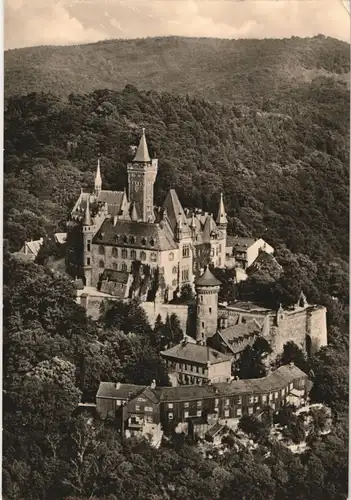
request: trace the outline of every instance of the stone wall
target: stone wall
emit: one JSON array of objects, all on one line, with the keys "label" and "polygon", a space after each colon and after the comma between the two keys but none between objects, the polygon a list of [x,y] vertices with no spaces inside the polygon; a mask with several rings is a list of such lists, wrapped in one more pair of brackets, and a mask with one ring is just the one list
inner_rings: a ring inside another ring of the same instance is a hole
[{"label": "stone wall", "polygon": [[145,311],[147,315],[149,322],[153,328],[158,315],[160,315],[163,322],[167,319],[167,315],[176,314],[180,322],[180,326],[185,334],[187,329],[188,313],[188,305],[173,305],[161,303],[153,302],[142,302],[141,306]]}]

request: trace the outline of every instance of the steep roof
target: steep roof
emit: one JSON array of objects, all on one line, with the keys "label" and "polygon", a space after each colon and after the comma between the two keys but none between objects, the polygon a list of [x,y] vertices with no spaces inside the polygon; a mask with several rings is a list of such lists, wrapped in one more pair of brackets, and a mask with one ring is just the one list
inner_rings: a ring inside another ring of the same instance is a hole
[{"label": "steep roof", "polygon": [[167,224],[158,224],[146,222],[137,222],[133,221],[117,220],[115,224],[111,218],[105,220],[97,233],[93,239],[93,244],[110,245],[121,247],[144,249],[157,251],[174,250],[178,247]]},{"label": "steep roof", "polygon": [[98,212],[99,206],[107,204],[107,210],[109,215],[114,216],[120,215],[125,194],[124,191],[118,191],[100,190],[97,197],[88,193],[82,193],[76,203],[71,213],[73,218],[78,221],[82,221],[84,217],[85,212],[89,197],[89,203],[90,211],[93,217]]},{"label": "steep roof", "polygon": [[181,342],[181,343],[168,349],[165,351],[161,352],[161,355],[167,357],[171,358],[180,359],[190,362],[194,362],[205,365],[209,362],[211,364],[215,364],[227,361],[231,359],[231,356],[226,355],[209,347],[202,345],[190,343]]},{"label": "steep roof", "polygon": [[206,242],[210,242],[211,240],[211,236],[214,234],[218,234],[219,232],[216,224],[211,215],[207,215],[204,225],[203,230],[203,241]]},{"label": "steep roof", "polygon": [[89,204],[89,195],[87,198],[84,214],[84,217],[82,222],[84,226],[90,226],[92,225],[92,221],[91,216]]},{"label": "steep roof", "polygon": [[142,135],[140,139],[139,146],[138,146],[136,154],[133,160],[133,162],[139,162],[141,163],[146,162],[150,162],[151,160],[149,155],[148,148],[145,135],[145,130],[143,127]]},{"label": "steep roof", "polygon": [[218,334],[233,354],[236,354],[244,350],[250,343],[253,336],[260,334],[261,328],[255,320],[246,323],[242,323],[229,327],[218,332]]},{"label": "steep roof", "polygon": [[257,241],[255,238],[247,237],[234,237],[231,241],[232,244],[235,249],[241,251],[245,251],[249,248]]},{"label": "steep roof", "polygon": [[162,208],[167,211],[167,216],[169,220],[173,232],[175,231],[179,218],[183,224],[187,224],[187,220],[184,211],[177,194],[174,189],[170,189],[164,201]]},{"label": "steep roof", "polygon": [[195,280],[195,286],[217,286],[221,285],[221,283],[212,273],[208,267],[207,266],[204,272],[200,277]]},{"label": "steep roof", "polygon": [[221,193],[220,198],[219,207],[216,222],[218,224],[227,224],[228,221],[227,218],[224,206],[223,197],[223,193]]}]

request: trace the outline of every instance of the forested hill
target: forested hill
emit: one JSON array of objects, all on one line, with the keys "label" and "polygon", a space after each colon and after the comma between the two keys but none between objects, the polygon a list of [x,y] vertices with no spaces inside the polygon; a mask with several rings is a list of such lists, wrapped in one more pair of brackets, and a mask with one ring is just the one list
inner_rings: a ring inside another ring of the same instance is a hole
[{"label": "forested hill", "polygon": [[292,88],[321,76],[329,76],[338,80],[349,81],[349,44],[320,35],[312,38],[271,39],[261,40],[227,40],[204,38],[190,38],[172,37],[106,41],[92,44],[64,47],[46,46],[5,51],[5,96],[35,92],[48,91],[58,95],[67,96],[71,93],[86,93],[102,88],[121,90],[128,84],[133,84],[140,89],[171,92],[190,95],[215,101],[240,103],[250,101],[260,102],[267,97],[279,99]]},{"label": "forested hill", "polygon": [[184,206],[198,206],[212,213],[216,212],[220,191],[224,192],[225,202],[230,221],[229,230],[238,234],[261,236],[274,245],[285,243],[293,252],[306,254],[316,260],[340,258],[348,261],[349,165],[349,94],[345,84],[326,78],[290,90],[282,101],[267,100],[261,108],[253,104],[249,106],[228,106],[194,98],[140,91],[130,85],[120,92],[101,90],[85,95],[71,95],[68,100],[47,94],[34,94],[9,99],[5,113],[5,216],[4,231],[12,250],[19,249],[24,240],[41,236],[49,229],[64,221],[69,207],[79,194],[81,183],[92,186],[98,152],[102,154],[102,174],[105,188],[123,188],[126,183],[126,164],[131,158],[130,145],[137,144],[142,126],[146,127],[150,151],[159,158],[159,172],[156,183],[156,202],[161,203],[168,189],[175,187]]}]

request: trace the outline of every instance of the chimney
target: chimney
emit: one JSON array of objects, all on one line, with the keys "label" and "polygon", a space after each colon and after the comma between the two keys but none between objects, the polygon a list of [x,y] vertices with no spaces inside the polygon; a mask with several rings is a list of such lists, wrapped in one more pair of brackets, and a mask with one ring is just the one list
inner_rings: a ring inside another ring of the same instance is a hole
[{"label": "chimney", "polygon": [[115,388],[118,390],[119,390],[121,385],[120,382],[118,382],[115,384]]},{"label": "chimney", "polygon": [[156,383],[155,379],[153,379],[150,387],[152,388],[150,389],[156,389]]}]

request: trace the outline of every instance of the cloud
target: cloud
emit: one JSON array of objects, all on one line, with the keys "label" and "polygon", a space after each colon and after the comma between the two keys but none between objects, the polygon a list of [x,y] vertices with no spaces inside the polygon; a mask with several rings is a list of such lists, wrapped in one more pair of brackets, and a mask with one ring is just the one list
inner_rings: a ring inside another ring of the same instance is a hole
[{"label": "cloud", "polygon": [[350,29],[348,12],[341,0],[156,0],[5,0],[5,48],[10,48],[46,44],[70,44],[91,42],[111,38],[133,38],[149,36],[167,36],[171,35],[231,38],[253,38],[303,36],[311,36],[321,33],[325,35],[349,41]]}]

